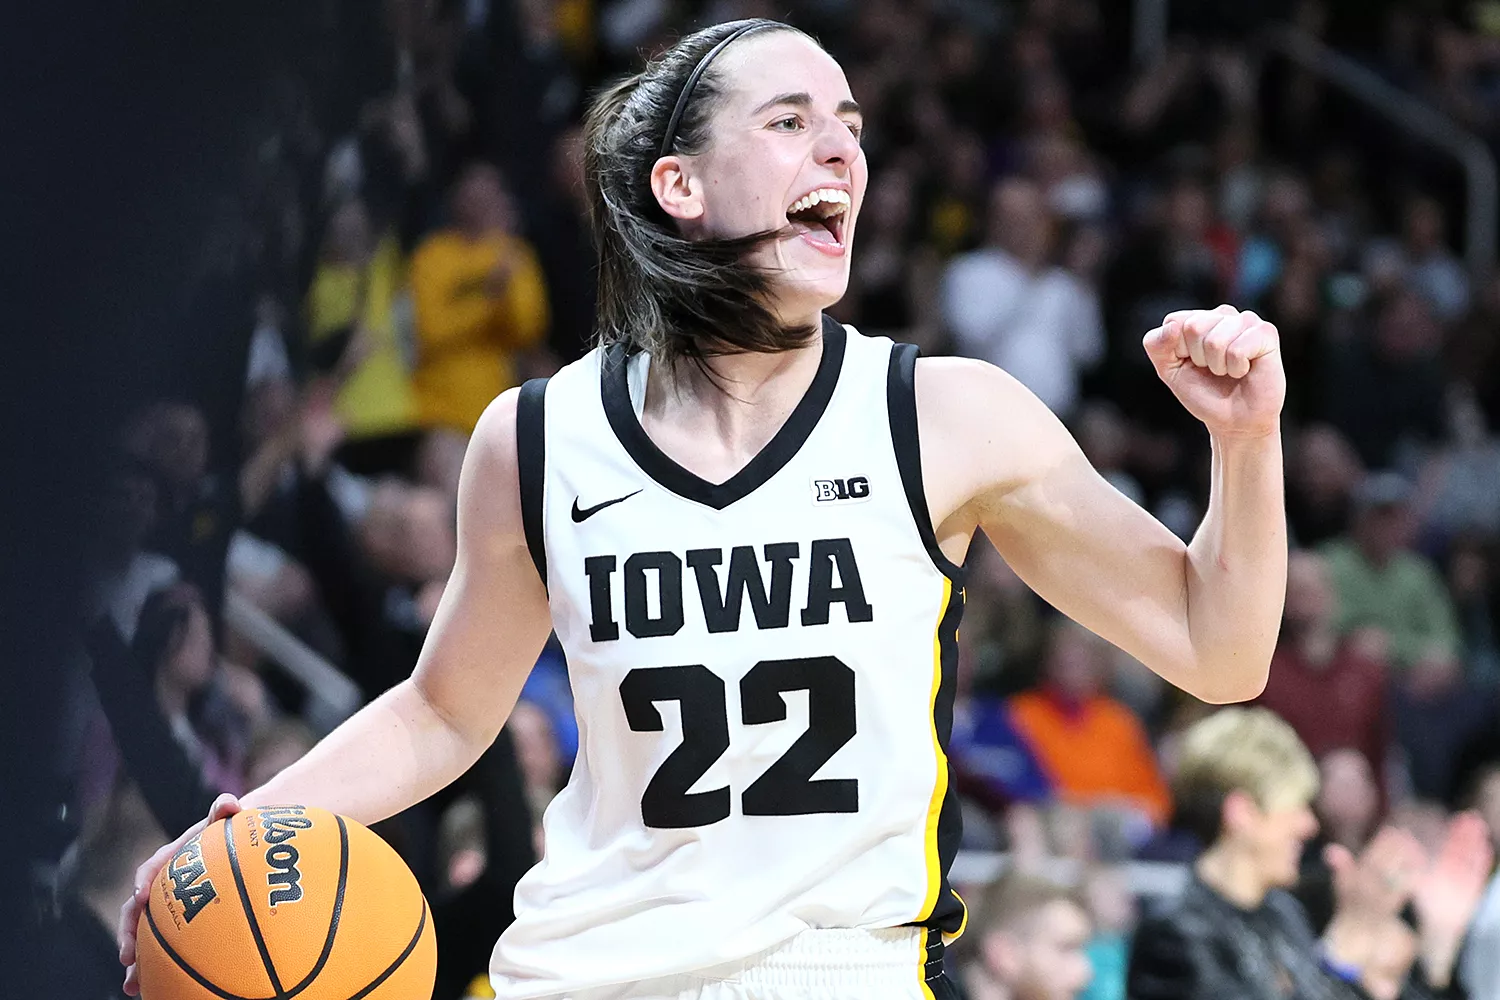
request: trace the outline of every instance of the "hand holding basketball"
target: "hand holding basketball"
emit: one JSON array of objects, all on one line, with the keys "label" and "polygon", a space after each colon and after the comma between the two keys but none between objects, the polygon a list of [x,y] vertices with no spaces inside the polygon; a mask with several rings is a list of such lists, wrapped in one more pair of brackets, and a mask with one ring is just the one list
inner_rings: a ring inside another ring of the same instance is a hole
[{"label": "hand holding basketball", "polygon": [[234,795],[223,793],[215,800],[207,816],[187,830],[174,842],[161,848],[139,867],[134,878],[134,893],[122,904],[120,923],[117,935],[120,945],[120,960],[127,968],[124,990],[127,995],[136,996],[140,990],[137,964],[137,930],[140,918],[147,905],[151,887],[158,874],[186,843],[216,821],[234,815],[243,809]]},{"label": "hand holding basketball", "polygon": [[1158,374],[1189,412],[1202,421],[1212,434],[1227,437],[1260,437],[1276,431],[1287,388],[1279,347],[1277,328],[1251,311],[1240,311],[1226,304],[1211,310],[1188,310],[1169,313],[1161,326],[1146,334],[1143,344]]}]

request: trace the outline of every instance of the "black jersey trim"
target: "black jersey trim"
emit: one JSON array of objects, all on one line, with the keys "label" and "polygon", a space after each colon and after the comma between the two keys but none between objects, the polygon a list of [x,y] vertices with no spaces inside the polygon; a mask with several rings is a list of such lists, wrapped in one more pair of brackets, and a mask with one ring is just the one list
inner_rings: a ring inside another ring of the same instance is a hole
[{"label": "black jersey trim", "polygon": [[527,381],[520,390],[516,414],[517,456],[522,522],[527,545],[543,586],[547,585],[547,566],[543,528],[543,507],[545,464],[545,395],[549,379],[541,378]]},{"label": "black jersey trim", "polygon": [[890,430],[895,456],[910,510],[923,544],[936,567],[961,587],[964,579],[964,569],[950,560],[938,544],[923,484],[915,389],[915,365],[919,352],[915,345],[902,343],[893,345],[888,368],[887,397]]},{"label": "black jersey trim", "polygon": [[646,475],[671,492],[719,511],[752,493],[785,466],[804,444],[830,403],[842,369],[847,337],[843,326],[825,315],[823,319],[822,354],[814,379],[784,424],[762,450],[734,476],[720,484],[710,483],[676,463],[654,444],[641,426],[630,400],[627,376],[628,351],[625,344],[617,343],[606,350],[602,363],[601,378],[602,401],[610,426],[630,457]]}]

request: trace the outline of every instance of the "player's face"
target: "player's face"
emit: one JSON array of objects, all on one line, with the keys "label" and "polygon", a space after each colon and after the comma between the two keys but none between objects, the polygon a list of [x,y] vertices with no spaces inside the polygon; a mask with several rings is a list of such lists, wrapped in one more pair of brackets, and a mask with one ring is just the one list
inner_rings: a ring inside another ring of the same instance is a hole
[{"label": "player's face", "polygon": [[1087,986],[1093,975],[1092,965],[1085,951],[1091,930],[1088,918],[1078,906],[1059,899],[1049,904],[1036,914],[1032,928],[1019,942],[1017,975],[1012,986],[1013,995],[1019,1000],[1073,1000]]},{"label": "player's face", "polygon": [[777,307],[784,317],[822,309],[841,299],[847,286],[855,224],[867,185],[868,168],[857,138],[863,123],[841,68],[834,59],[806,37],[792,32],[775,32],[743,40],[727,49],[716,66],[725,82],[725,98],[712,121],[710,146],[687,168],[699,183],[703,215],[693,224],[703,235],[732,236],[791,227],[791,233],[765,248],[754,262],[779,272]]}]

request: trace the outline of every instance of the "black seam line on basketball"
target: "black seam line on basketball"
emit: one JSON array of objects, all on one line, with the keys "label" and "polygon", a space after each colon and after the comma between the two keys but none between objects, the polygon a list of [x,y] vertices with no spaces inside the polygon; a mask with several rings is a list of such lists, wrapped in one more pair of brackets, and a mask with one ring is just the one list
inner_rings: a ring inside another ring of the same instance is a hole
[{"label": "black seam line on basketball", "polygon": [[350,997],[349,1000],[361,1000],[375,990],[385,981],[394,974],[415,949],[421,938],[429,911],[424,897],[421,917],[415,933],[412,939],[403,951],[383,973],[368,985]]},{"label": "black seam line on basketball", "polygon": [[322,951],[315,965],[305,978],[286,993],[287,1000],[296,997],[306,989],[321,972],[330,957],[339,923],[346,890],[349,859],[349,842],[347,828],[344,820],[341,816],[335,815],[340,835],[340,847],[341,851],[340,870],[328,934]]},{"label": "black seam line on basketball", "polygon": [[231,869],[250,929],[275,994],[275,1000],[286,1000],[286,994],[276,973],[273,962],[254,913],[252,904],[241,871],[233,838],[232,821],[225,821],[225,839]]},{"label": "black seam line on basketball", "polygon": [[146,911],[147,922],[156,940],[166,954],[179,968],[199,985],[223,1000],[276,1000],[276,998],[247,998],[225,991],[204,977],[181,957],[166,940],[157,926],[149,906]]},{"label": "black seam line on basketball", "polygon": [[600,511],[608,507],[625,501],[640,493],[643,489],[638,489],[631,493],[587,508],[579,509],[578,498],[574,500],[571,512],[571,516],[574,523],[581,523]]}]

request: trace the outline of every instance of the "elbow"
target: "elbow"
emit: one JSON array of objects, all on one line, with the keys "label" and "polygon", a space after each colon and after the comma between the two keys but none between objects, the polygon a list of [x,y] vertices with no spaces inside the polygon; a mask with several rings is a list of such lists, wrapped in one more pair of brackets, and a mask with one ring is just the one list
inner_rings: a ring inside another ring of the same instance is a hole
[{"label": "elbow", "polygon": [[1216,705],[1226,705],[1251,701],[1259,697],[1265,690],[1269,677],[1269,658],[1257,658],[1252,662],[1230,662],[1223,664],[1206,664],[1198,666],[1191,674],[1194,683],[1184,686],[1186,691],[1206,703]]}]

